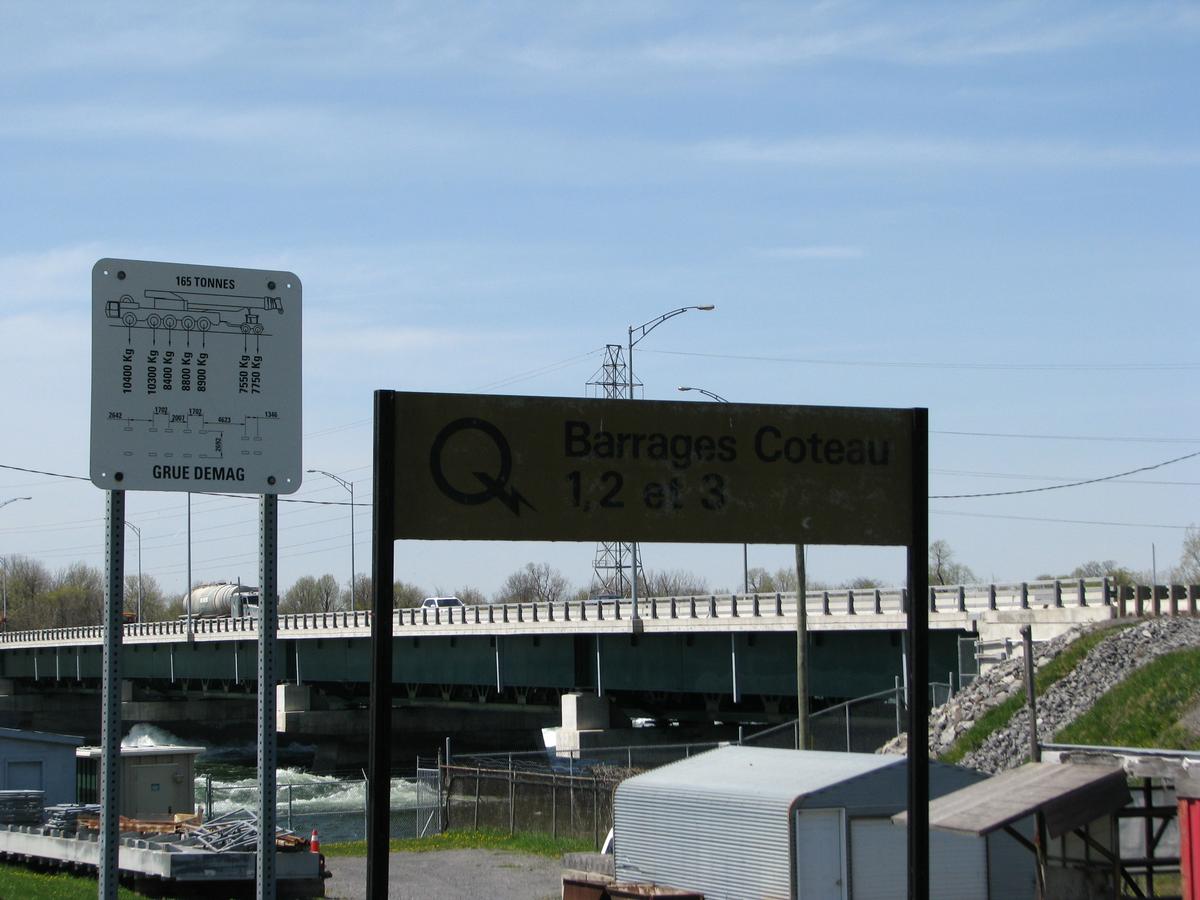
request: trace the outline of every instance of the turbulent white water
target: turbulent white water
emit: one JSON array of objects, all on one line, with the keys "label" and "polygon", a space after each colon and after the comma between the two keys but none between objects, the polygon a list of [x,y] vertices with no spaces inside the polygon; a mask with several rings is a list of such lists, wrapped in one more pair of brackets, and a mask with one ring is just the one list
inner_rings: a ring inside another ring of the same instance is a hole
[{"label": "turbulent white water", "polygon": [[[276,770],[277,794],[277,818],[280,825],[304,833],[318,827],[325,840],[362,839],[367,801],[365,779],[348,779],[310,773],[298,768],[282,767]],[[258,775],[249,773],[244,777],[220,778],[205,774],[196,775],[194,782],[194,794],[198,812],[202,810],[206,819],[239,809],[255,809],[258,801]],[[219,764],[230,758],[243,760],[254,755],[254,745],[216,747],[198,742],[188,743],[160,726],[138,723],[122,740],[122,747],[203,746],[205,751],[198,756],[198,763]],[[411,833],[420,817],[415,811],[419,798],[427,805],[432,804],[429,788],[419,791],[417,782],[409,779],[392,778],[390,795],[394,837]],[[285,749],[296,754],[311,753],[312,746],[292,743]]]}]

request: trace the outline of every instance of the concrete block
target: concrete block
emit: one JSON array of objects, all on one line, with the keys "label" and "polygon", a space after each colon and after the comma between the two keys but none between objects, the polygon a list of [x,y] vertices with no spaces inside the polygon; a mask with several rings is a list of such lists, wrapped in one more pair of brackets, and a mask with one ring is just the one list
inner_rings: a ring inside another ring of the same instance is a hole
[{"label": "concrete block", "polygon": [[583,730],[606,729],[610,726],[609,704],[607,700],[594,694],[566,693],[561,698],[562,728],[572,730]]},{"label": "concrete block", "polygon": [[279,684],[276,688],[276,697],[277,709],[284,712],[293,712],[308,711],[312,708],[311,701],[311,687],[307,685]]}]

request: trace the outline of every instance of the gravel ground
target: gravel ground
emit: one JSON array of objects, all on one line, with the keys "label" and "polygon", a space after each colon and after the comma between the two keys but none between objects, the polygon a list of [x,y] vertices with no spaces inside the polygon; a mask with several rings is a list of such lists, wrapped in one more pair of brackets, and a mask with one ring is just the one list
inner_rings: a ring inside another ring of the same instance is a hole
[{"label": "gravel ground", "polygon": [[[392,853],[389,859],[389,897],[405,900],[474,900],[478,898],[513,898],[517,900],[558,900],[561,896],[561,859],[502,851],[478,849],[474,850],[448,850],[417,853]],[[334,874],[326,883],[326,896],[340,900],[359,900],[366,896],[366,857],[336,857],[327,859],[327,868]]]}]

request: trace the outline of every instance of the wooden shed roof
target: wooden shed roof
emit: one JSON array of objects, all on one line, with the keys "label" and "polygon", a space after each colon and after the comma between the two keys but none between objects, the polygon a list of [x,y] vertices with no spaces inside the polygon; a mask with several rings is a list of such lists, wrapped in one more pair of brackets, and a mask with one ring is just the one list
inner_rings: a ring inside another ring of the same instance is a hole
[{"label": "wooden shed roof", "polygon": [[[1119,767],[1088,765],[1065,765],[1049,763],[1028,763],[1015,770],[1010,770],[931,801],[929,807],[929,824],[932,829],[975,835],[986,835],[1040,811],[1044,816],[1050,837],[1057,837],[1126,805],[1130,800],[1125,771]],[[893,816],[893,821],[907,823],[907,811]]]}]

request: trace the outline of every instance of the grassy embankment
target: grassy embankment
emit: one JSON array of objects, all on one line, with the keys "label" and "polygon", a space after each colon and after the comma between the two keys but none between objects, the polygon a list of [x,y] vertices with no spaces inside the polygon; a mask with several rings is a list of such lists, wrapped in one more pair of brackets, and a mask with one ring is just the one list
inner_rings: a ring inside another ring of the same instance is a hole
[{"label": "grassy embankment", "polygon": [[1179,724],[1180,717],[1195,703],[1200,691],[1200,649],[1186,649],[1163,655],[1137,670],[1106,694],[1086,713],[1055,735],[1055,742],[1093,745],[1168,749],[1197,749],[1200,745],[1197,736]]},{"label": "grassy embankment", "polygon": [[[969,753],[979,748],[992,733],[1006,726],[1019,709],[1026,705],[1023,690],[982,715],[940,758],[943,762],[956,763]],[[1103,628],[1080,637],[1070,644],[1056,657],[1035,673],[1035,695],[1043,695],[1059,680],[1069,674],[1090,650],[1121,628],[1131,627],[1129,623],[1111,628]]]}]

